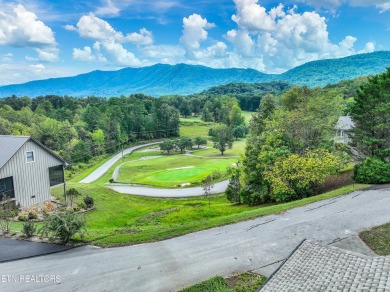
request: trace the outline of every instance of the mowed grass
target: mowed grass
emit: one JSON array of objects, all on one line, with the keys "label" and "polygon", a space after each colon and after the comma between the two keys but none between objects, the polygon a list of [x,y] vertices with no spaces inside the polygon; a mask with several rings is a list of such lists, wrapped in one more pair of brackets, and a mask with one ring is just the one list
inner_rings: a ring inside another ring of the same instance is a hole
[{"label": "mowed grass", "polygon": [[[161,151],[158,149],[158,145],[154,146],[151,146],[139,149],[130,154],[125,155],[123,159],[118,160],[108,171],[97,180],[92,183],[96,184],[103,185],[107,184],[112,177],[114,171],[117,166],[123,163],[129,162],[130,161],[134,161],[150,156],[157,156],[161,155]],[[73,181],[71,182],[79,182],[77,181],[71,180]]]},{"label": "mowed grass", "polygon": [[211,122],[205,122],[201,120],[200,116],[196,116],[198,117],[190,117],[186,118],[182,117],[180,119],[180,136],[191,137],[189,138],[202,137],[207,137],[208,135],[209,129],[218,125],[218,124]]},{"label": "mowed grass", "polygon": [[366,231],[361,232],[359,235],[361,239],[365,242],[367,246],[377,254],[382,256],[386,256],[390,255],[390,223],[389,223],[382,225],[378,226]]},{"label": "mowed grass", "polygon": [[237,162],[237,158],[223,159],[212,158],[208,159],[184,155],[165,155],[165,156],[148,160],[144,160],[126,163],[121,166],[119,173],[118,182],[129,183],[134,183],[151,185],[161,187],[175,187],[182,183],[191,183],[200,184],[203,179],[215,171],[226,172],[226,168]]},{"label": "mowed grass", "polygon": [[248,125],[250,121],[251,120],[253,115],[255,112],[243,111],[242,113],[243,117],[244,115],[245,121]]},{"label": "mowed grass", "polygon": [[203,149],[197,150],[195,147],[192,154],[197,156],[208,157],[216,157],[220,158],[235,157],[239,157],[245,153],[246,141],[246,140],[242,139],[244,140],[235,141],[233,144],[232,149],[228,149],[225,151],[223,157],[221,154],[219,150],[214,148],[213,147],[213,143],[209,142],[207,146],[208,147],[207,149]]},{"label": "mowed grass", "polygon": [[208,135],[209,129],[213,127],[207,124],[196,124],[194,125],[181,125],[180,128],[180,136],[194,138],[199,136],[202,137],[207,137]]},{"label": "mowed grass", "polygon": [[[89,195],[95,199],[95,210],[85,213],[88,233],[83,239],[93,244],[104,247],[121,246],[166,239],[214,227],[220,226],[261,216],[279,213],[297,207],[321,200],[334,197],[366,187],[368,185],[355,184],[324,194],[284,204],[252,207],[244,205],[233,205],[228,202],[223,194],[211,196],[210,207],[207,199],[202,197],[174,199],[150,198],[120,194],[104,186],[90,184],[68,183],[67,188],[75,188],[83,194],[76,200],[81,202],[83,197]],[[51,189],[54,195],[62,197],[62,186]]]},{"label": "mowed grass", "polygon": [[[232,149],[228,149],[223,157],[218,150],[213,148],[203,149],[194,149],[191,156],[174,153],[169,155],[160,153],[162,151],[145,152],[141,150],[136,152],[127,159],[129,162],[122,164],[117,181],[123,183],[133,183],[151,185],[159,187],[176,187],[183,183],[190,183],[193,185],[199,185],[204,178],[216,171],[222,172],[219,181],[226,177],[226,171],[227,167],[232,166],[238,162],[240,155],[244,153],[245,149],[245,140],[234,142]],[[144,154],[161,157],[145,160],[133,161]],[[211,143],[207,147],[212,147]],[[108,181],[106,176],[104,181]]]}]

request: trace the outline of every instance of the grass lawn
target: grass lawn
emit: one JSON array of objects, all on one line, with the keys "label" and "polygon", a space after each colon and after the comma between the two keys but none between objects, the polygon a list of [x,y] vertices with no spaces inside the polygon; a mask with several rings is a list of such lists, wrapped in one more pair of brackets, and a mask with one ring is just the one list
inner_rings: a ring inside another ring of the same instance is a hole
[{"label": "grass lawn", "polygon": [[245,121],[248,125],[250,121],[251,120],[252,116],[255,112],[243,111],[242,113],[243,117],[244,115]]},{"label": "grass lawn", "polygon": [[165,155],[161,157],[148,160],[130,162],[122,165],[119,172],[118,182],[146,184],[161,187],[175,187],[182,183],[200,184],[203,179],[215,171],[226,172],[226,168],[237,162],[238,158],[221,159],[213,158],[207,159],[183,155]]},{"label": "grass lawn", "polygon": [[[234,142],[232,149],[227,150],[225,155],[221,156],[220,152],[215,148],[195,150],[192,154],[198,157],[176,154],[163,154],[159,151],[146,152],[136,151],[126,160],[130,162],[122,164],[119,173],[118,182],[127,183],[134,183],[151,185],[161,187],[176,187],[183,183],[190,183],[194,185],[199,185],[204,178],[216,171],[221,171],[221,179],[225,178],[226,167],[234,165],[238,160],[240,155],[244,153],[245,149],[245,140]],[[145,156],[144,154],[151,156],[162,156],[148,160],[133,161],[141,156]],[[107,182],[110,178],[104,177],[104,182]],[[213,145],[209,144],[210,148]]]},{"label": "grass lawn", "polygon": [[[95,210],[85,213],[88,225],[87,227],[88,233],[84,239],[95,245],[107,247],[121,246],[166,239],[210,228],[242,221],[261,216],[279,213],[297,207],[321,200],[342,195],[367,186],[360,184],[351,185],[328,193],[288,203],[276,205],[250,207],[245,205],[233,205],[228,202],[224,195],[216,195],[211,197],[211,206],[208,205],[208,200],[202,197],[175,199],[163,199],[142,197],[120,194],[103,186],[91,184],[68,183],[68,188],[76,188],[83,195],[76,200],[81,201],[84,196],[89,195],[95,199]],[[61,196],[62,187],[52,188],[53,195]]]},{"label": "grass lawn", "polygon": [[233,145],[232,149],[227,149],[222,157],[221,154],[219,150],[214,148],[212,148],[214,143],[210,142],[207,146],[211,148],[206,149],[194,150],[193,155],[207,157],[220,157],[218,158],[227,157],[235,157],[245,154],[246,140],[242,139],[243,140],[235,141]]},{"label": "grass lawn", "polygon": [[196,117],[191,117],[187,118],[181,117],[180,120],[180,136],[184,136],[194,138],[199,136],[203,137],[207,137],[209,129],[216,126],[218,124],[211,122],[205,122],[201,120],[200,116]]},{"label": "grass lawn", "polygon": [[213,126],[206,124],[202,124],[198,123],[200,124],[190,125],[181,125],[180,128],[180,136],[188,137],[193,138],[200,136],[203,137],[207,137],[208,135],[209,129],[213,127]]},{"label": "grass lawn", "polygon": [[251,273],[244,273],[242,274],[235,275],[226,279],[220,276],[216,276],[200,283],[196,284],[192,286],[179,291],[180,292],[216,292],[214,291],[223,292],[255,292],[263,283],[267,279],[263,276]]},{"label": "grass lawn", "polygon": [[[156,148],[154,148],[158,146],[150,146],[134,151],[133,153],[125,155],[123,159],[118,160],[106,173],[93,183],[96,184],[103,185],[107,184],[112,177],[112,175],[116,167],[121,164],[124,163],[132,161],[138,160],[141,158],[151,156],[157,156],[161,155],[161,151]],[[77,182],[79,181],[71,180],[71,182]],[[149,151],[152,150],[154,151]]]},{"label": "grass lawn", "polygon": [[377,254],[382,256],[386,256],[390,255],[390,223],[388,223],[383,225],[375,227],[369,230],[361,232],[359,235],[362,240],[367,244],[367,246]]}]

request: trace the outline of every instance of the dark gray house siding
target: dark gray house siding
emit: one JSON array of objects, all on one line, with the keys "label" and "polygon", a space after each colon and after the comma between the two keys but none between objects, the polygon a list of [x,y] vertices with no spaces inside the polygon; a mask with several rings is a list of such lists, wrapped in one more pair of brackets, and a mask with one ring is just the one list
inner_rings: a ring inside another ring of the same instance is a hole
[{"label": "dark gray house siding", "polygon": [[[13,194],[15,199],[22,207],[26,207],[49,200],[50,200],[50,189],[51,185],[63,183],[64,182],[63,171],[64,161],[47,149],[33,140],[29,138],[3,166],[0,170],[0,180],[8,182],[8,187],[10,184],[10,178],[12,178],[13,188]],[[28,156],[27,153],[32,151],[33,155],[34,161],[27,161],[31,159],[31,152]],[[11,196],[12,192],[8,191],[7,195]],[[3,189],[7,185],[3,183]],[[2,154],[0,149],[0,151],[0,157]],[[49,177],[51,173],[52,178]]]}]

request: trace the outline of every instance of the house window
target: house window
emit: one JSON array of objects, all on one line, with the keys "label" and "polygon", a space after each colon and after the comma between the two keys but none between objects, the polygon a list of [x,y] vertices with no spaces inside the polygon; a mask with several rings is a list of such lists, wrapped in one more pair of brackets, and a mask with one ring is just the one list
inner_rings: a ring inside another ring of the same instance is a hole
[{"label": "house window", "polygon": [[49,169],[49,172],[50,186],[53,186],[64,183],[64,177],[63,166],[61,165],[57,166],[51,167]]},{"label": "house window", "polygon": [[15,198],[13,181],[13,177],[9,177],[5,178],[1,178],[0,181],[0,200],[5,196],[12,199],[13,198]]},{"label": "house window", "polygon": [[34,162],[35,162],[35,160],[34,151],[30,151],[26,152],[26,157],[27,163]]}]

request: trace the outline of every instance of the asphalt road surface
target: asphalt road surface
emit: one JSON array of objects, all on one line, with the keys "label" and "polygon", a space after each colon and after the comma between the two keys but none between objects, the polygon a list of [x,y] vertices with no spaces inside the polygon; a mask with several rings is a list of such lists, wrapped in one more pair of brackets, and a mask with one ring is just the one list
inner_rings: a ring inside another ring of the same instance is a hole
[{"label": "asphalt road surface", "polygon": [[[358,191],[348,195],[318,202],[277,215],[273,215],[190,234],[164,241],[125,247],[106,249],[98,249],[91,247],[83,247],[47,256],[0,264],[0,273],[7,276],[0,281],[0,291],[142,291],[174,291],[216,275],[228,276],[233,273],[251,270],[268,275],[275,270],[282,260],[304,239],[317,240],[327,244],[346,242],[362,230],[390,221],[390,187],[384,189]],[[55,280],[26,282],[24,275],[36,276],[40,275],[59,276]]]},{"label": "asphalt road surface", "polygon": [[[205,193],[202,187],[179,188],[173,189],[168,189],[145,187],[139,186],[119,185],[115,185],[111,184],[110,188],[120,193],[126,194],[130,194],[143,196],[156,197],[168,197],[166,198],[201,196]],[[225,191],[229,183],[229,179],[221,182],[215,183],[211,193],[221,193]]]},{"label": "asphalt road surface", "polygon": [[[32,257],[58,252],[70,249],[72,247],[61,245],[44,243],[32,242],[28,241],[11,239],[7,238],[0,238],[0,263],[2,262]],[[0,270],[2,272],[1,267]]]},{"label": "asphalt road surface", "polygon": [[[114,156],[98,168],[85,178],[79,182],[82,183],[89,183],[93,182],[99,178],[107,172],[116,162],[122,158],[122,151]],[[149,146],[154,145],[161,143],[162,142],[153,142],[155,143],[150,143],[136,146],[129,148],[123,150],[123,155],[129,154],[138,149]]]}]

